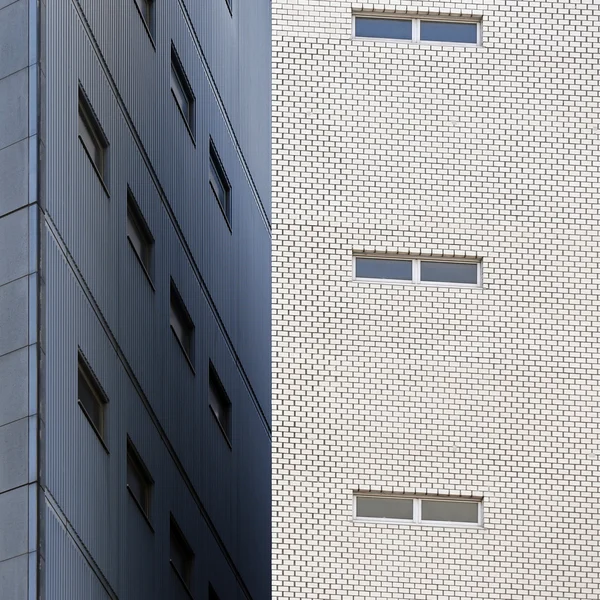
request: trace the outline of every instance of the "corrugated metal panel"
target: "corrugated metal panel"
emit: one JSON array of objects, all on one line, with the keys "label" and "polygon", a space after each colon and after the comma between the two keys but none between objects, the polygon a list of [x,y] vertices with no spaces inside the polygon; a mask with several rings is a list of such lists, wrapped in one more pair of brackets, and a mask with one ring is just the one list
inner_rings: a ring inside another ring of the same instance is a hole
[{"label": "corrugated metal panel", "polygon": [[[83,547],[120,597],[148,597],[148,590],[166,598],[172,595],[168,556],[169,514],[172,510],[197,554],[192,591],[200,597],[206,593],[209,577],[222,597],[245,597],[244,584],[254,598],[267,598],[270,592],[270,436],[270,235],[243,167],[243,162],[212,91],[182,12],[175,6],[157,2],[156,52],[152,47],[133,2],[86,3],[55,3],[48,7],[48,81],[47,274],[47,386],[46,477],[48,490],[80,538]],[[108,395],[107,455],[76,404],[76,347],[80,346]],[[80,80],[110,143],[108,197],[77,138],[77,88]],[[150,529],[126,491],[126,438],[129,433],[156,481]],[[126,239],[126,193],[129,185],[156,241],[151,286]],[[191,140],[170,94],[169,83],[171,38],[175,43],[197,98],[196,147]],[[188,365],[169,327],[169,283],[172,276],[195,324],[194,373]],[[233,232],[229,231],[216,202],[209,195],[207,175],[209,136],[213,137],[233,188]],[[208,360],[214,363],[233,403],[232,449],[228,447],[208,407]],[[223,61],[216,70],[229,82],[226,96],[234,116],[238,114],[237,76],[232,77]],[[88,38],[88,21],[98,40],[98,48]],[[218,10],[212,3],[193,3],[210,11]]]}]

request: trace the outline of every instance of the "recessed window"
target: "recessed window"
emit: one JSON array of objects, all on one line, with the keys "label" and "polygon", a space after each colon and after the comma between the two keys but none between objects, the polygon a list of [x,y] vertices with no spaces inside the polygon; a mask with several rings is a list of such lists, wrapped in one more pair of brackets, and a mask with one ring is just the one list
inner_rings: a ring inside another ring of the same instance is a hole
[{"label": "recessed window", "polygon": [[219,378],[211,362],[209,369],[209,406],[229,444],[231,437],[231,403]]},{"label": "recessed window", "polygon": [[355,495],[355,516],[356,520],[391,522],[395,521],[407,523],[422,524],[477,526],[482,525],[482,499],[458,499],[438,496],[428,497],[421,497],[401,495],[389,495],[370,493],[360,493]]},{"label": "recessed window", "polygon": [[373,18],[355,17],[355,36],[360,37],[412,40],[413,35],[413,21],[409,19]]},{"label": "recessed window", "polygon": [[212,585],[209,582],[208,599],[209,600],[219,600],[219,598]]},{"label": "recessed window", "polygon": [[481,285],[481,261],[466,259],[411,259],[404,257],[393,259],[389,258],[354,256],[354,274],[357,279],[375,280],[433,285],[468,287],[476,287]]},{"label": "recessed window", "polygon": [[184,352],[189,363],[193,368],[194,325],[175,285],[171,279],[170,312],[170,326],[180,346]]},{"label": "recessed window", "polygon": [[127,238],[136,256],[149,279],[151,280],[152,268],[152,253],[154,240],[132,193],[128,189],[127,202]]},{"label": "recessed window", "polygon": [[107,158],[108,142],[96,115],[83,88],[79,86],[79,114],[78,135],[86,152],[103,184],[106,184],[107,174]]},{"label": "recessed window", "polygon": [[84,414],[103,444],[104,444],[105,428],[105,409],[107,401],[106,397],[101,387],[86,361],[80,352],[78,359],[78,403]]},{"label": "recessed window", "polygon": [[154,0],[134,0],[137,8],[147,30],[151,38],[155,37],[154,36],[154,12],[155,4]]},{"label": "recessed window", "polygon": [[127,487],[137,505],[149,521],[150,516],[150,505],[153,480],[135,448],[128,438],[127,447]]},{"label": "recessed window", "polygon": [[194,554],[189,544],[183,535],[173,516],[171,514],[170,527],[170,564],[181,581],[189,590],[191,587],[191,583]]},{"label": "recessed window", "polygon": [[386,16],[371,16],[367,17],[356,15],[354,19],[354,37],[374,38],[414,42],[476,45],[480,43],[481,27],[481,21],[462,19],[445,19],[397,18]]},{"label": "recessed window", "polygon": [[451,22],[443,21],[434,21],[420,20],[420,41],[478,44],[478,23],[472,23]]},{"label": "recessed window", "polygon": [[192,137],[194,136],[194,110],[195,98],[188,80],[178,55],[173,44],[171,50],[171,90],[176,103]]},{"label": "recessed window", "polygon": [[229,182],[215,147],[211,140],[209,154],[210,158],[209,173],[209,183],[211,192],[221,208],[224,215],[228,223],[231,223],[231,193]]}]

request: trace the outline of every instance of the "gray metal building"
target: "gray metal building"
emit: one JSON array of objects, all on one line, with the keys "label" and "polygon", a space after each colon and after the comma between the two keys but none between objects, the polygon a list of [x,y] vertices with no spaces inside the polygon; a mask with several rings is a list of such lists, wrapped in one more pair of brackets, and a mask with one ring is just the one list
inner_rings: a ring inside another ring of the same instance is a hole
[{"label": "gray metal building", "polygon": [[60,0],[0,0],[0,596],[2,600],[170,599],[267,599],[270,595],[270,0]]}]

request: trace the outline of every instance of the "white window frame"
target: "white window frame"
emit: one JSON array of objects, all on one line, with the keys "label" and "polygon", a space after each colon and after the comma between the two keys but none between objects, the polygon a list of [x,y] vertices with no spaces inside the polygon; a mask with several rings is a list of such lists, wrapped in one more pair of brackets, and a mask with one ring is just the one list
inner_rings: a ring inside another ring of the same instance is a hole
[{"label": "white window frame", "polygon": [[[416,257],[401,255],[389,256],[391,255],[369,255],[353,254],[353,279],[358,282],[381,283],[389,283],[397,285],[417,285],[431,287],[476,288],[482,288],[482,262],[480,259],[440,257]],[[469,283],[464,283],[425,281],[421,281],[421,262],[440,262],[452,264],[473,264],[477,265],[477,283],[473,284]],[[358,277],[356,274],[356,259],[362,259],[412,261],[412,280],[376,278]]]},{"label": "white window frame", "polygon": [[[366,492],[358,492],[353,495],[353,521],[358,522],[384,524],[398,524],[428,526],[436,526],[468,528],[483,528],[483,498],[468,498],[449,496],[420,495],[410,496],[399,494],[378,494]],[[367,517],[357,516],[357,497],[369,497],[388,498],[402,500],[413,499],[413,519],[406,519]],[[423,500],[443,502],[454,502],[477,503],[478,507],[478,519],[477,523],[464,522],[458,521],[440,521],[422,520],[421,504]]]},{"label": "white window frame", "polygon": [[[442,15],[432,15],[426,18],[405,16],[387,15],[375,13],[354,13],[352,16],[352,38],[359,40],[371,40],[409,44],[414,43],[427,45],[477,47],[482,45],[482,22],[481,18],[454,17],[448,18]],[[477,43],[465,42],[435,41],[423,40],[420,39],[420,25],[422,21],[467,24],[476,24],[477,28]],[[356,35],[356,18],[371,19],[386,19],[412,22],[412,39],[405,39],[361,36]]]}]

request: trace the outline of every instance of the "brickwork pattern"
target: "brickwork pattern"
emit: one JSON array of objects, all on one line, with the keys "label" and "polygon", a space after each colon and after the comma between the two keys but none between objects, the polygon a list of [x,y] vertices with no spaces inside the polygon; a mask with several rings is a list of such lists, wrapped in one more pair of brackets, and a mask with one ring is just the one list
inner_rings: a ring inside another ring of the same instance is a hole
[{"label": "brickwork pattern", "polygon": [[[274,599],[519,600],[538,598],[593,600],[600,599],[600,248],[600,27],[594,2],[421,2],[417,4],[356,5],[344,0],[274,0],[273,192],[274,522],[273,551]],[[358,523],[352,519],[352,497],[355,490],[483,495],[484,528]],[[362,282],[352,278],[352,255],[359,252],[479,257],[483,262],[483,287],[474,289]],[[447,14],[482,17],[483,46],[466,47],[352,39],[352,10],[428,15]]]}]

